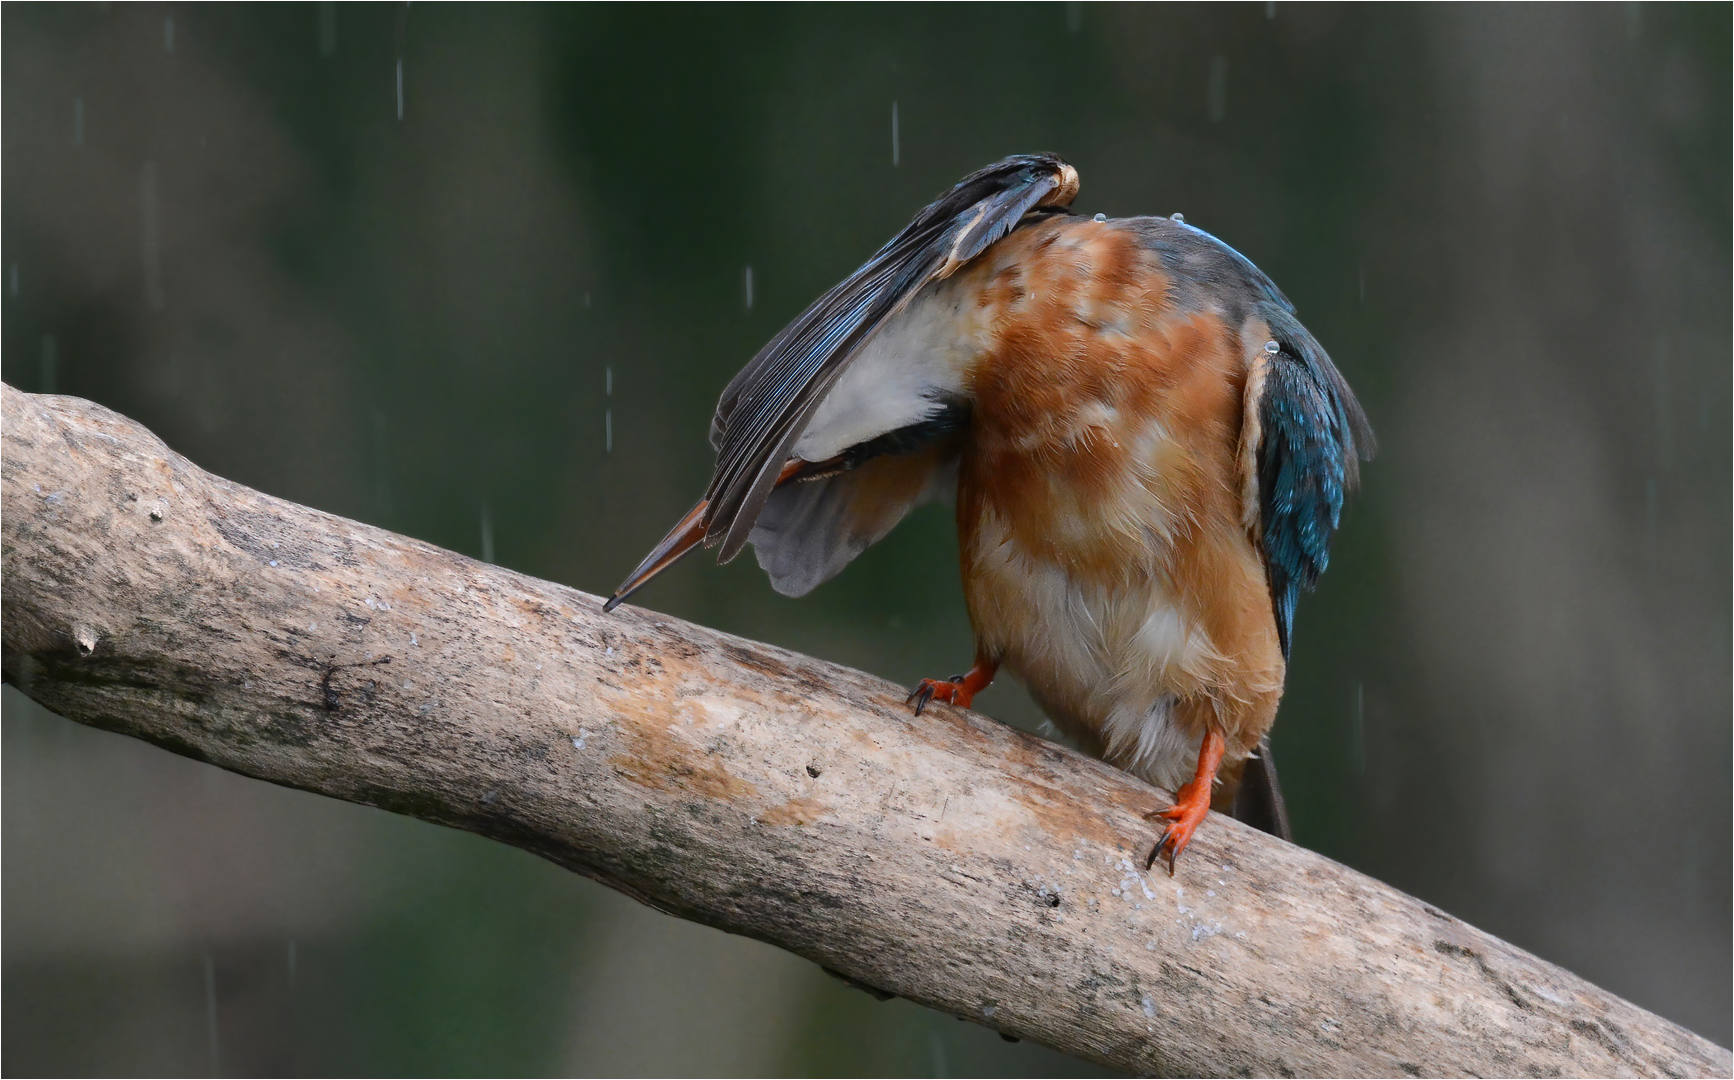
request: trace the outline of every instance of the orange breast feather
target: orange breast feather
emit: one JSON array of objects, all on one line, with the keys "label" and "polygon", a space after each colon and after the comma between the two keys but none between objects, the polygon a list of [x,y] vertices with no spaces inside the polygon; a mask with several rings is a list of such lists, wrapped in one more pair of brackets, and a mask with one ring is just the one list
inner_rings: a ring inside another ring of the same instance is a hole
[{"label": "orange breast feather", "polygon": [[1180,310],[1171,300],[1168,279],[1132,230],[1111,223],[1058,219],[1014,233],[986,255],[969,285],[986,314],[993,338],[973,374],[974,416],[959,475],[958,512],[965,590],[982,649],[1019,673],[1056,722],[1110,760],[1169,787],[1187,777],[1206,724],[1226,735],[1231,763],[1245,757],[1272,722],[1284,672],[1263,567],[1243,520],[1244,468],[1240,447],[1248,356],[1243,331],[1210,310]]}]

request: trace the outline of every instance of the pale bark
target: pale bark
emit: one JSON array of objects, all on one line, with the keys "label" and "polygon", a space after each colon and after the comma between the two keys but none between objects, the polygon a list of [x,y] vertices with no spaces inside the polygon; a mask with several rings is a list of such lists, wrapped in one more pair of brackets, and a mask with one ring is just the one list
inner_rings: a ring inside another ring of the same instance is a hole
[{"label": "pale bark", "polygon": [[630,607],[605,617],[599,599],[253,491],[202,472],[136,424],[83,400],[29,395],[3,389],[4,677],[53,711],[248,775],[473,831],[527,849],[673,914],[774,943],[873,987],[1130,1072],[1258,1075],[1730,1075],[1728,1051],[1351,869],[1213,814],[1170,877],[1139,872],[1163,794],[1109,767],[974,714],[941,706],[913,719],[898,688],[872,676]]}]

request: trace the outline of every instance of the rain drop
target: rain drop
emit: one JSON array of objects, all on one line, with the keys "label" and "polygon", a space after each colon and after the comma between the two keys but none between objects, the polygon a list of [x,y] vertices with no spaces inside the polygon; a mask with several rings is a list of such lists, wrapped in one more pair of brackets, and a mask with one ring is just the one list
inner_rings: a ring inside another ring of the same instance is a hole
[{"label": "rain drop", "polygon": [[1274,340],[1268,340],[1264,346],[1264,351],[1269,354],[1277,354],[1280,350],[1280,344]]},{"label": "rain drop", "polygon": [[1209,118],[1212,123],[1220,123],[1226,118],[1226,105],[1228,61],[1224,55],[1218,54],[1211,59],[1208,83],[1208,108]]},{"label": "rain drop", "polygon": [[323,57],[333,57],[337,50],[337,29],[336,6],[334,2],[321,2],[318,6],[318,41],[319,55]]},{"label": "rain drop", "polygon": [[1366,754],[1365,744],[1364,707],[1364,684],[1357,682],[1355,689],[1355,697],[1352,721],[1352,728],[1354,743],[1354,755],[1357,771],[1364,775]]},{"label": "rain drop", "polygon": [[212,1075],[220,1075],[220,1054],[218,1030],[216,983],[213,958],[208,952],[203,955],[204,978],[206,995],[206,1021],[208,1040],[208,1050],[211,1063]]},{"label": "rain drop", "polygon": [[390,477],[390,435],[387,418],[380,410],[374,410],[372,414],[374,486],[373,501],[373,511],[378,523],[385,524],[390,520],[392,503]]},{"label": "rain drop", "polygon": [[1659,501],[1657,480],[1653,477],[1646,479],[1645,494],[1645,525],[1646,549],[1653,556],[1656,539]]},{"label": "rain drop", "polygon": [[1170,220],[1177,223],[1184,224],[1185,220],[1182,213],[1177,212],[1170,215]]},{"label": "rain drop", "polygon": [[1099,223],[1105,222],[1107,219],[1105,213],[1097,213],[1092,220]]},{"label": "rain drop", "polygon": [[40,357],[40,393],[49,394],[56,393],[57,369],[57,342],[54,334],[47,334],[42,337]]},{"label": "rain drop", "polygon": [[160,254],[161,248],[161,237],[159,209],[158,174],[155,162],[147,161],[143,167],[140,188],[141,226],[141,251],[146,299],[151,311],[163,311],[165,304]]}]

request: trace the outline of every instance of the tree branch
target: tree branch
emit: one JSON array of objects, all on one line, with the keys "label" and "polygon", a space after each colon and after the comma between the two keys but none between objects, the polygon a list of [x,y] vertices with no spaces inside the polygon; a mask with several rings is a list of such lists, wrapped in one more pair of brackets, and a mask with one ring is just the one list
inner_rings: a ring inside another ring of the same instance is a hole
[{"label": "tree branch", "polygon": [[56,713],[251,776],[476,832],[531,851],[670,913],[777,944],[869,986],[1109,1065],[1141,1073],[1375,1075],[1730,1075],[1728,1051],[1359,873],[1213,814],[1171,878],[1138,873],[1162,794],[1107,766],[978,716],[944,707],[913,720],[898,688],[868,675],[633,608],[604,617],[597,598],[259,493],[202,472],[136,424],[84,400],[26,395],[4,387],[2,403],[4,677]]}]

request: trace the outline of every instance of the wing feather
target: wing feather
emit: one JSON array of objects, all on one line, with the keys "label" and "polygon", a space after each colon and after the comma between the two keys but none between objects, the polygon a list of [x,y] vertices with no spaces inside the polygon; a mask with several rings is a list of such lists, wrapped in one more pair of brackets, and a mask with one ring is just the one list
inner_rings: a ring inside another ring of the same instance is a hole
[{"label": "wing feather", "polygon": [[1358,484],[1359,460],[1371,457],[1375,446],[1370,424],[1349,387],[1323,350],[1284,304],[1265,311],[1279,351],[1268,356],[1262,395],[1258,403],[1261,433],[1257,462],[1262,547],[1283,656],[1289,655],[1294,612],[1300,590],[1313,588],[1328,564],[1330,542],[1338,525],[1345,498]]},{"label": "wing feather", "polygon": [[948,499],[955,490],[957,460],[956,445],[935,442],[914,453],[881,455],[852,470],[819,479],[784,485],[773,492],[750,535],[760,565],[779,593],[800,597],[832,577],[868,547],[888,534],[910,511],[924,503]]},{"label": "wing feather", "polygon": [[1067,206],[1078,190],[1076,170],[1053,154],[1015,155],[965,178],[927,208],[853,274],[817,300],[767,344],[724,390],[711,426],[718,459],[706,500],[705,545],[721,545],[719,561],[731,560],[746,543],[794,443],[846,365],[873,334],[927,283],[946,277],[1016,226],[1023,215],[1040,206]]}]

